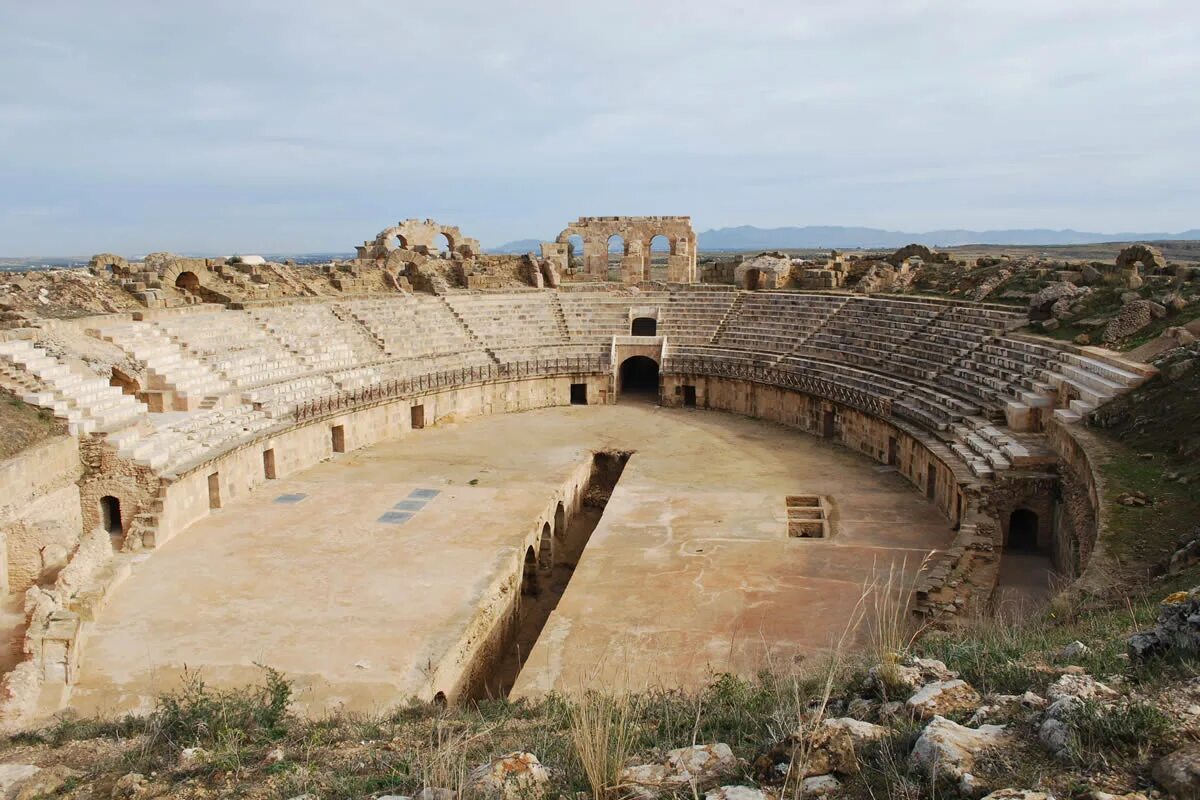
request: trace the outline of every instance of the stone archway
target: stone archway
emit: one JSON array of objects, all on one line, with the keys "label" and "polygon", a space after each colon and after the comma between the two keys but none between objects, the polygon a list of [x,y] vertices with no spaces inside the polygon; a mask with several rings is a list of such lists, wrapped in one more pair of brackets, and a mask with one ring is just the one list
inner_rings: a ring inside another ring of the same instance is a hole
[{"label": "stone archway", "polygon": [[657,402],[659,395],[660,370],[658,362],[648,356],[636,355],[628,358],[621,363],[618,374],[618,396],[622,398],[638,399]]}]

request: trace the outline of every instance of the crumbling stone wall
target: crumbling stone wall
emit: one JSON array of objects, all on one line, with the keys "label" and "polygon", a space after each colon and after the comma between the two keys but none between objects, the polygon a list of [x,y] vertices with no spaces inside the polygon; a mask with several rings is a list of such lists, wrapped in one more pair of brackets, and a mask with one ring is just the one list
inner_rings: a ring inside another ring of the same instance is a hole
[{"label": "crumbling stone wall", "polygon": [[623,283],[636,284],[648,279],[651,253],[651,241],[658,236],[664,236],[669,242],[667,277],[669,282],[697,283],[697,239],[688,216],[604,216],[600,217],[580,217],[559,234],[555,242],[542,244],[542,256],[560,276],[573,272],[570,260],[570,238],[577,235],[583,240],[582,275],[591,280],[608,280],[609,239],[618,235],[624,244],[621,262],[621,274]]},{"label": "crumbling stone wall", "polygon": [[77,442],[74,437],[62,436],[43,442],[0,463],[0,536],[3,546],[0,586],[7,592],[22,592],[60,569],[78,545],[83,525],[81,517],[80,494],[75,482],[82,472]]}]

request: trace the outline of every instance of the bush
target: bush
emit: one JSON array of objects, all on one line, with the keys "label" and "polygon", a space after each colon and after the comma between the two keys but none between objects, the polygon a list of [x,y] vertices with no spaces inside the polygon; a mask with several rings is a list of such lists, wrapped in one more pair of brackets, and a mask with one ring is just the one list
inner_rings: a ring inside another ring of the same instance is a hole
[{"label": "bush", "polygon": [[1075,760],[1085,766],[1102,766],[1110,756],[1118,756],[1124,759],[1162,740],[1171,727],[1170,719],[1151,704],[1139,701],[1123,705],[1104,706],[1087,700],[1067,718],[1073,732],[1070,749]]}]

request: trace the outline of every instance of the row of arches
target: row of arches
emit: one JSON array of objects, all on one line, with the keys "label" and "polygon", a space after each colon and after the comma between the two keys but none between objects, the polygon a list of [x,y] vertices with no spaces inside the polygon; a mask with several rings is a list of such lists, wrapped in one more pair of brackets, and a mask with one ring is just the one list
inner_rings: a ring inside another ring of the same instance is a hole
[{"label": "row of arches", "polygon": [[[664,234],[655,234],[642,243],[642,250],[646,255],[646,279],[664,282],[668,280],[668,257],[678,254],[677,242]],[[605,251],[607,255],[607,279],[615,281],[621,280],[621,259],[631,253],[630,240],[621,234],[615,233],[607,236]],[[566,236],[568,266],[581,271],[585,266],[585,242],[583,236],[577,233]]]},{"label": "row of arches", "polygon": [[549,520],[544,522],[538,539],[536,552],[532,544],[527,547],[524,558],[521,585],[521,595],[526,596],[537,596],[542,590],[541,577],[552,571],[556,557],[565,541],[567,530],[567,517],[565,504],[561,500],[557,503],[553,518],[553,526]]},{"label": "row of arches", "polygon": [[[449,258],[456,250],[456,243],[448,233],[442,231],[433,236],[433,245],[430,249],[430,254],[445,258]],[[389,251],[400,249],[410,249],[410,244],[407,238],[399,233],[394,233],[385,240],[385,248]]]}]

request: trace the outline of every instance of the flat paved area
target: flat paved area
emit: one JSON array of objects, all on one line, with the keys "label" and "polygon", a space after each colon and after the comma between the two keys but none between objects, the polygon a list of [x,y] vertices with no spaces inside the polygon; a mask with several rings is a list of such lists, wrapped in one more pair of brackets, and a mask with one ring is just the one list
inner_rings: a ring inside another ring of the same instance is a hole
[{"label": "flat paved area", "polygon": [[[841,633],[868,577],[903,563],[914,571],[930,548],[947,546],[953,536],[947,521],[895,472],[831,443],[776,425],[716,412],[623,405],[560,408],[491,417],[420,431],[404,438],[346,455],[265,487],[182,532],[140,564],[112,598],[85,646],[82,671],[70,704],[84,712],[146,709],[155,693],[176,685],[185,664],[219,687],[256,679],[255,661],[282,670],[297,682],[300,702],[311,714],[333,705],[368,711],[391,706],[416,690],[470,627],[480,603],[519,565],[525,541],[554,491],[593,449],[635,451],[557,609],[552,615],[514,688],[517,694],[576,688],[600,669],[612,682],[699,684],[714,670],[754,671],[768,658],[791,658],[822,649]],[[832,500],[836,535],[828,541],[788,539],[784,496],[803,493],[825,494]],[[436,493],[399,526],[377,520],[421,491]],[[305,495],[295,503],[278,502],[283,495]]]}]

